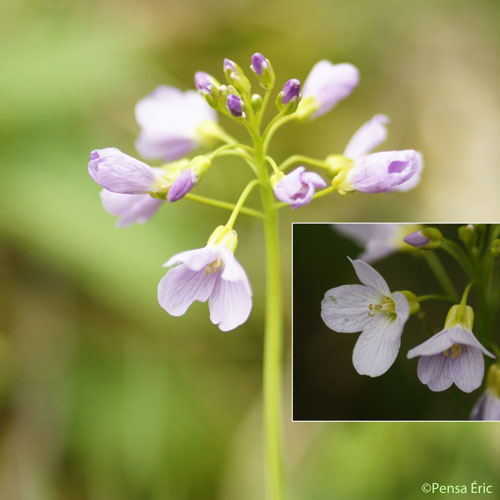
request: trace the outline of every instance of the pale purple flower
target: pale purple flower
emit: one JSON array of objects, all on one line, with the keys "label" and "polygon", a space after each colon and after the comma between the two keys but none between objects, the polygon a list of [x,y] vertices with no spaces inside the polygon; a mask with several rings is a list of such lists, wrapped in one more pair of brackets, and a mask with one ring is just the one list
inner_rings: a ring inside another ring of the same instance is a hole
[{"label": "pale purple flower", "polygon": [[207,122],[217,122],[216,112],[208,105],[204,98],[195,91],[182,92],[181,90],[167,86],[160,86],[147,96],[138,102],[135,109],[136,119],[141,128],[141,133],[136,142],[136,148],[143,158],[161,158],[167,161],[174,160],[181,157],[201,144],[204,141],[199,129]]},{"label": "pale purple flower", "polygon": [[389,122],[387,116],[378,114],[366,123],[353,135],[344,152],[344,156],[353,160],[353,166],[339,185],[339,191],[355,190],[368,193],[377,193],[389,191],[406,191],[414,187],[418,184],[423,166],[422,154],[414,150],[391,151],[367,154],[387,138],[387,133],[385,125]]},{"label": "pale purple flower", "polygon": [[484,374],[484,363],[483,354],[491,357],[495,356],[484,348],[476,338],[471,330],[462,324],[446,328],[418,346],[410,350],[407,355],[409,359],[420,356],[417,372],[419,380],[433,391],[438,392],[448,389],[453,383],[464,392],[470,392],[480,387]]},{"label": "pale purple flower", "polygon": [[321,304],[321,316],[326,325],[334,331],[348,333],[362,332],[355,345],[352,358],[354,367],[359,374],[374,377],[382,375],[392,366],[399,352],[404,325],[408,319],[410,311],[408,301],[400,291],[392,293],[383,277],[372,267],[361,260],[350,260],[356,273],[363,285],[345,285],[334,288],[327,291]]},{"label": "pale purple flower", "polygon": [[374,223],[370,224],[333,224],[335,230],[351,238],[360,246],[364,248],[363,253],[358,257],[363,261],[371,263],[390,255],[395,252],[404,248],[403,241],[405,235],[412,231],[419,226],[412,224],[393,224]]},{"label": "pale purple flower", "polygon": [[198,180],[196,173],[192,168],[188,168],[180,173],[179,175],[172,184],[168,191],[167,200],[168,202],[172,202],[180,200],[182,198],[194,187]]},{"label": "pale purple flower", "polygon": [[281,201],[290,204],[292,209],[306,205],[310,203],[314,194],[316,188],[322,187],[326,187],[326,183],[317,173],[306,171],[305,167],[301,166],[295,169],[287,175],[282,178],[274,187],[274,192],[277,198]]},{"label": "pale purple flower", "polygon": [[296,79],[289,79],[284,85],[282,91],[282,104],[284,105],[288,104],[292,100],[298,101],[300,94],[300,81]]},{"label": "pale purple flower", "polygon": [[408,244],[414,247],[419,248],[420,248],[429,244],[431,240],[427,237],[423,235],[421,230],[420,230],[412,232],[404,237],[404,241]]},{"label": "pale purple flower", "polygon": [[236,117],[241,117],[243,113],[243,103],[241,99],[237,96],[233,94],[229,94],[227,98],[227,107],[231,114]]},{"label": "pale purple flower", "polygon": [[269,71],[270,69],[270,65],[268,60],[263,54],[259,53],[256,53],[252,55],[251,60],[251,68],[259,77],[262,76],[264,70],[266,67]]},{"label": "pale purple flower", "polygon": [[209,242],[206,247],[179,253],[167,261],[164,267],[174,266],[161,280],[158,287],[158,299],[161,306],[170,314],[174,316],[182,316],[194,301],[204,302],[209,300],[210,319],[222,331],[232,330],[246,321],[250,313],[252,305],[252,291],[245,271],[234,257],[233,250],[224,240],[215,244]]},{"label": "pale purple flower", "polygon": [[153,168],[138,160],[130,156],[123,153],[118,148],[105,148],[100,150],[95,150],[91,152],[88,166],[88,170],[91,177],[95,182],[109,191],[125,194],[144,194],[150,192],[157,192],[161,178],[164,173],[161,169]]},{"label": "pale purple flower", "polygon": [[303,99],[299,107],[299,112],[302,107],[312,103],[314,110],[310,115],[314,118],[323,115],[331,109],[340,101],[349,96],[352,91],[359,83],[359,73],[358,69],[349,63],[333,64],[329,61],[323,60],[315,64],[305,81],[303,89]]},{"label": "pale purple flower", "polygon": [[164,201],[153,197],[147,194],[139,195],[124,194],[116,193],[103,189],[100,194],[103,206],[106,211],[112,215],[119,216],[116,226],[120,227],[124,227],[134,223],[145,223],[152,217]]},{"label": "pale purple flower", "polygon": [[490,367],[487,378],[486,386],[485,390],[476,403],[473,408],[470,417],[471,420],[500,421],[500,370],[499,366],[494,364]]}]

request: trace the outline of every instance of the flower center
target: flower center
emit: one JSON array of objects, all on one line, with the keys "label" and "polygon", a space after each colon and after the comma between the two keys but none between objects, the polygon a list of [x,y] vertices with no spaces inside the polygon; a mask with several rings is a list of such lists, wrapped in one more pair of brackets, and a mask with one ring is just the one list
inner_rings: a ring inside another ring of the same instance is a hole
[{"label": "flower center", "polygon": [[387,297],[380,303],[376,304],[369,304],[368,309],[369,309],[368,316],[373,317],[377,313],[384,313],[388,315],[388,316],[395,315],[395,303],[391,298]]},{"label": "flower center", "polygon": [[217,259],[210,264],[206,266],[205,270],[207,274],[211,274],[215,273],[221,266],[222,264],[222,260],[219,256]]},{"label": "flower center", "polygon": [[450,348],[445,350],[443,354],[447,357],[449,356],[453,359],[457,358],[460,354],[461,351],[460,346],[459,344],[455,344]]}]

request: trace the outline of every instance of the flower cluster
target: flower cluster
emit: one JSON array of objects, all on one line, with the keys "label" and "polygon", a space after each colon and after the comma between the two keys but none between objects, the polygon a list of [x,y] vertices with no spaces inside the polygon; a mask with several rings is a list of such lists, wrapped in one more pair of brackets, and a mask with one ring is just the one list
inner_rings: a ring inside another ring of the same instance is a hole
[{"label": "flower cluster", "polygon": [[[385,373],[393,364],[397,358],[405,325],[411,314],[420,314],[421,303],[427,300],[455,301],[453,285],[446,277],[445,271],[432,254],[433,250],[444,249],[461,265],[472,280],[464,290],[461,301],[450,308],[442,329],[420,344],[410,349],[407,354],[408,359],[418,358],[417,375],[420,382],[435,392],[441,392],[454,385],[464,392],[469,393],[479,388],[483,382],[485,370],[484,356],[495,358],[495,354],[486,349],[473,332],[474,316],[473,308],[467,304],[469,292],[472,287],[485,288],[479,295],[480,300],[486,301],[481,306],[482,311],[489,308],[492,312],[499,308],[497,295],[494,291],[491,300],[487,297],[492,289],[487,280],[492,279],[491,266],[500,225],[494,226],[489,236],[491,243],[481,260],[488,229],[483,225],[470,225],[459,227],[458,235],[469,251],[469,255],[457,244],[445,238],[438,228],[405,225],[334,225],[335,229],[352,238],[367,249],[362,253],[373,261],[402,248],[404,243],[418,255],[429,257],[431,269],[437,270],[448,295],[425,295],[417,297],[412,291],[391,292],[384,278],[371,266],[363,260],[350,260],[362,285],[355,284],[338,286],[327,291],[321,303],[321,316],[326,326],[337,332],[352,333],[361,332],[353,351],[353,366],[359,374],[377,377]],[[478,420],[500,420],[500,368],[495,364],[490,367],[485,391],[474,407],[470,418]],[[498,354],[500,349],[492,342],[492,349]],[[483,269],[490,269],[490,275],[485,275]]]},{"label": "flower cluster", "polygon": [[[282,206],[289,206],[293,209],[307,205],[315,198],[335,191],[342,194],[354,191],[369,193],[405,191],[415,186],[419,181],[422,169],[422,156],[414,150],[370,152],[386,139],[388,118],[384,115],[377,115],[359,129],[349,142],[342,155],[329,153],[324,160],[293,155],[278,165],[267,153],[270,140],[279,127],[292,120],[306,122],[322,116],[350,95],[359,82],[359,70],[349,63],[334,64],[324,59],[313,66],[303,85],[297,78],[288,79],[278,91],[275,102],[277,112],[262,132],[261,124],[276,78],[271,62],[262,54],[256,52],[251,58],[250,68],[262,92],[255,92],[247,75],[237,63],[229,59],[223,61],[224,84],[203,70],[194,74],[194,90],[183,91],[166,85],[159,86],[136,104],[135,114],[140,130],[135,146],[139,156],[148,161],[158,161],[158,165],[151,165],[112,147],[92,151],[88,166],[90,177],[103,188],[101,197],[104,210],[118,217],[117,226],[125,226],[148,221],[162,205],[178,201],[184,198],[232,210],[227,223],[216,229],[204,248],[179,253],[166,262],[167,267],[173,266],[161,281],[158,290],[158,302],[171,316],[183,315],[193,301],[209,301],[210,320],[224,331],[233,329],[247,320],[252,306],[251,289],[245,272],[234,258],[237,237],[233,227],[240,212],[266,220]],[[217,157],[234,156],[243,159],[255,173],[256,178],[249,183],[235,204],[192,194]],[[217,122],[220,113],[245,127],[253,141],[251,145],[242,143],[228,134]],[[251,190],[258,185],[261,190],[262,210],[246,207],[244,203]],[[191,152],[200,147],[215,148],[204,154],[190,157]],[[310,170],[310,166],[321,169],[323,175]],[[287,169],[295,164],[295,168],[287,174]]]}]

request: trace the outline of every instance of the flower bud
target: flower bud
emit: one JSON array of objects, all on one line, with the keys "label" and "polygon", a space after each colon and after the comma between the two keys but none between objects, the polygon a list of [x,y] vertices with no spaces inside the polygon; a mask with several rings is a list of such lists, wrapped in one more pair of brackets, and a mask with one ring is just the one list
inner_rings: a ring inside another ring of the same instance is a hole
[{"label": "flower bud", "polygon": [[251,98],[251,104],[252,108],[256,113],[262,106],[262,101],[263,103],[262,97],[258,94],[253,94]]},{"label": "flower bud", "polygon": [[290,114],[294,112],[297,108],[300,97],[300,81],[296,79],[292,79],[287,81],[283,87],[282,91],[278,95],[276,101],[276,105],[279,111],[283,114]]},{"label": "flower bud", "polygon": [[227,107],[230,113],[235,117],[241,117],[243,114],[243,101],[237,96],[233,94],[230,94],[227,98]]},{"label": "flower bud", "polygon": [[424,228],[424,229],[412,232],[404,237],[404,241],[408,244],[416,248],[423,249],[428,249],[432,250],[440,247],[442,242],[443,237],[441,232],[435,228]]},{"label": "flower bud", "polygon": [[271,89],[274,84],[275,76],[270,63],[268,59],[264,55],[260,53],[256,53],[252,55],[251,60],[252,63],[250,67],[257,77],[261,86],[265,89]]},{"label": "flower bud", "polygon": [[245,75],[243,71],[235,62],[231,60],[226,58],[224,61],[224,72],[226,76],[226,79],[229,85],[233,85],[239,92],[245,96],[250,93],[251,86],[249,80]]},{"label": "flower bud", "polygon": [[404,295],[408,302],[410,309],[410,314],[413,314],[418,313],[421,307],[420,304],[417,299],[417,297],[413,292],[406,290],[400,292]]},{"label": "flower bud", "polygon": [[458,235],[460,239],[466,246],[470,246],[473,245],[477,232],[476,228],[473,224],[469,224],[467,225],[461,226],[458,230]]}]

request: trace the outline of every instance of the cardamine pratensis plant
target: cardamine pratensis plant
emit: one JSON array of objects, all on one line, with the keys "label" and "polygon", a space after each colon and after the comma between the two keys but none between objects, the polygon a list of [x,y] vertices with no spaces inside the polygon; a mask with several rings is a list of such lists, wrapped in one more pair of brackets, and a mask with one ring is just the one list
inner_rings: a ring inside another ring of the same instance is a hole
[{"label": "cardamine pratensis plant", "polygon": [[[351,262],[361,284],[338,286],[327,291],[321,304],[321,317],[328,327],[337,332],[350,333],[361,332],[354,347],[352,359],[355,370],[361,375],[379,377],[389,370],[398,356],[405,325],[411,315],[415,314],[420,318],[429,338],[409,351],[406,358],[418,358],[417,375],[420,381],[432,391],[441,392],[455,385],[463,392],[469,393],[481,387],[485,373],[484,357],[495,358],[500,354],[500,347],[494,340],[495,319],[500,308],[500,298],[496,265],[500,252],[500,225],[471,224],[458,227],[458,237],[462,244],[443,237],[438,228],[424,227],[415,229],[410,225],[336,226],[337,230],[363,244],[366,248],[364,254],[371,262],[395,250],[409,250],[424,256],[446,295],[432,293],[418,296],[410,290],[391,292],[385,279],[366,261],[359,259]],[[500,366],[498,361],[489,367],[485,390],[471,411],[470,418],[474,420],[500,420]],[[451,306],[441,329],[436,334],[431,328],[420,305],[429,300],[451,302]],[[437,250],[444,250],[456,261],[469,281],[460,298],[450,277],[437,255]],[[470,303],[469,294],[472,287],[476,288],[476,327],[474,310]]]},{"label": "cardamine pratensis plant", "polygon": [[[265,324],[263,392],[268,498],[278,500],[283,498],[281,423],[281,388],[283,332],[282,321],[282,295],[280,287],[280,257],[277,212],[288,204],[293,209],[309,204],[312,200],[336,191],[340,194],[356,191],[371,193],[409,190],[419,182],[422,166],[421,154],[413,150],[369,153],[386,139],[387,116],[376,115],[356,132],[342,154],[331,154],[322,160],[294,154],[280,163],[268,155],[270,142],[277,130],[289,121],[306,122],[320,117],[349,95],[359,82],[359,71],[351,64],[334,64],[323,59],[313,67],[302,89],[298,79],[289,79],[280,89],[275,100],[277,113],[264,128],[261,123],[277,80],[270,61],[259,52],[251,57],[251,69],[262,91],[255,93],[245,72],[233,61],[225,58],[223,66],[225,85],[206,72],[196,72],[194,80],[197,91],[184,91],[163,85],[138,102],[135,112],[141,131],[135,145],[140,157],[165,161],[155,168],[112,147],[92,151],[88,167],[91,178],[102,187],[101,198],[105,210],[118,217],[117,226],[147,222],[165,202],[172,203],[185,198],[231,211],[226,222],[213,230],[204,247],[181,252],[170,258],[164,265],[170,268],[158,285],[158,303],[171,315],[182,316],[194,301],[208,301],[211,321],[223,331],[232,330],[246,321],[252,308],[252,290],[246,274],[234,255],[237,245],[237,235],[234,226],[240,213],[262,221],[266,250],[266,315]],[[234,204],[193,193],[216,159],[225,156],[239,157],[249,166],[253,176]],[[249,133],[251,144],[243,143],[229,135],[217,122],[217,112],[240,124]],[[245,202],[251,191],[258,187],[261,195],[261,207],[246,207]],[[215,140],[223,144],[206,154],[187,157],[196,147],[212,145]],[[311,171],[311,166],[319,169],[324,175]]]}]

